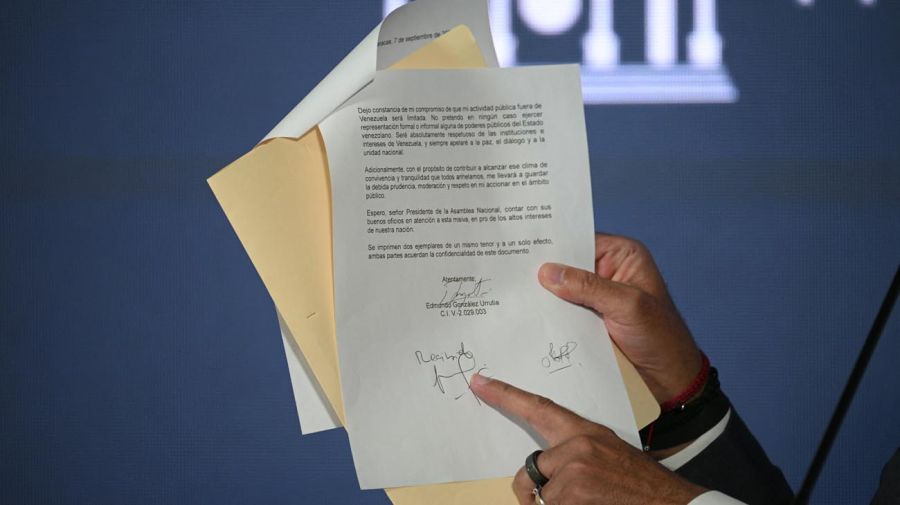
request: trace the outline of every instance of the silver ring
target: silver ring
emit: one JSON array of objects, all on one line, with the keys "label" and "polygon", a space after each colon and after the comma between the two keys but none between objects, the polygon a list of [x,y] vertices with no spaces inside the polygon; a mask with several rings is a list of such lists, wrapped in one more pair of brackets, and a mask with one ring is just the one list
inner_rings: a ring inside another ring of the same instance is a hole
[{"label": "silver ring", "polygon": [[540,487],[537,487],[533,488],[532,493],[534,495],[535,499],[535,505],[547,505],[541,495],[541,489]]}]

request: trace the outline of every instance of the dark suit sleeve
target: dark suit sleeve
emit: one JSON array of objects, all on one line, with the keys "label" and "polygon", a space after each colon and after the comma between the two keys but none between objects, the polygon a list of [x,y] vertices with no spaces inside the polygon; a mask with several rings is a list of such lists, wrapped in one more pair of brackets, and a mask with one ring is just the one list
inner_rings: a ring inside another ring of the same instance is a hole
[{"label": "dark suit sleeve", "polygon": [[793,493],[780,470],[770,462],[764,451],[735,410],[732,407],[731,416],[723,433],[704,450],[675,472],[696,484],[712,490],[717,490],[750,505],[769,505],[790,504],[793,498]]},{"label": "dark suit sleeve", "polygon": [[900,504],[900,449],[898,449],[882,471],[880,483],[879,487],[870,505],[895,505]]}]

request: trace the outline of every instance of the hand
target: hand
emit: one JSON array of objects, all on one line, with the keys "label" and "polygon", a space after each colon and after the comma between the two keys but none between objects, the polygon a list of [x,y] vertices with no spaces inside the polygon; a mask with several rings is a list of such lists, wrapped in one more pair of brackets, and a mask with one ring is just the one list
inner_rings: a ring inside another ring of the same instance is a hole
[{"label": "hand", "polygon": [[635,366],[660,404],[684,392],[698,374],[702,364],[700,352],[670,297],[663,280],[648,250],[641,243],[627,238],[597,233],[595,240],[596,246],[595,273],[571,267],[549,263],[542,266],[539,272],[539,280],[544,287],[563,299],[595,310],[603,317],[611,338]]},{"label": "hand", "polygon": [[[621,440],[608,428],[585,419],[545,398],[523,391],[503,382],[476,375],[472,378],[470,387],[483,401],[503,412],[521,419],[537,431],[550,446],[537,460],[538,468],[550,481],[542,488],[541,495],[547,505],[659,504],[684,505],[706,491],[664,468],[648,456]],[[532,490],[536,486],[522,467],[514,477],[513,490],[520,504],[534,504]]]}]

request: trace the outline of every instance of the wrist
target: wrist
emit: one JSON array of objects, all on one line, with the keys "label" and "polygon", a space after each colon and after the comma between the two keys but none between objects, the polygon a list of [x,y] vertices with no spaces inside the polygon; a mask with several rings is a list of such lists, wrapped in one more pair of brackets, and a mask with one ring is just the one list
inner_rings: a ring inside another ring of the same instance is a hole
[{"label": "wrist", "polygon": [[674,480],[670,485],[663,489],[659,489],[658,500],[653,502],[659,505],[687,505],[708,490],[691,482],[679,476],[675,476]]},{"label": "wrist", "polygon": [[700,367],[693,377],[680,391],[663,402],[659,403],[662,413],[666,413],[673,410],[682,409],[689,403],[699,397],[706,387],[710,374],[710,362],[706,355],[700,352]]},{"label": "wrist", "polygon": [[[682,451],[694,442],[698,438],[693,438],[683,443],[670,448],[659,450],[652,450],[648,451],[648,455],[658,461],[665,459]],[[704,382],[703,387],[685,403],[690,404],[699,398],[705,389],[709,380],[708,377]],[[678,394],[670,396],[670,398],[674,398]]]},{"label": "wrist", "polygon": [[730,404],[727,398],[722,392],[720,388],[715,368],[710,368],[706,385],[702,388],[702,392],[692,402],[680,403],[676,407],[662,413],[658,419],[640,431],[641,438],[646,452],[660,453],[658,451],[667,451],[689,443],[712,428],[727,414]]},{"label": "wrist", "polygon": [[675,399],[684,394],[693,385],[695,389],[702,390],[702,383],[698,389],[696,383],[697,379],[705,367],[706,357],[698,348],[693,347],[677,356],[676,365],[671,365],[658,373],[659,379],[654,381],[654,385],[650,386],[658,403],[662,405]]}]

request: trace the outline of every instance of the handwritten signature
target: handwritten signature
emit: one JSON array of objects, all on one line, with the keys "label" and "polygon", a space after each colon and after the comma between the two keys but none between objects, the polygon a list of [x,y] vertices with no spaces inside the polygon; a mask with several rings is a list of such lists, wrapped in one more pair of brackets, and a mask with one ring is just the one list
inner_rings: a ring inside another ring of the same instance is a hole
[{"label": "handwritten signature", "polygon": [[477,280],[471,280],[442,280],[442,284],[445,290],[444,294],[439,303],[441,304],[450,303],[463,303],[474,298],[481,298],[492,291],[485,287],[491,279],[478,278]]},{"label": "handwritten signature", "polygon": [[[464,343],[461,342],[459,348],[452,353],[431,353],[427,355],[421,351],[416,351],[415,356],[419,365],[432,364],[432,386],[438,389],[443,394],[448,394],[448,390],[454,391],[453,396],[454,400],[458,400],[470,392],[470,377],[476,373],[481,373],[486,370],[487,366],[479,366],[472,351],[466,349]],[[480,406],[480,400],[473,393],[473,397]]]},{"label": "handwritten signature", "polygon": [[554,343],[550,342],[547,355],[541,358],[541,363],[544,368],[549,370],[549,373],[555,373],[569,368],[574,364],[572,360],[572,354],[578,346],[576,342],[567,342],[556,349]]}]

